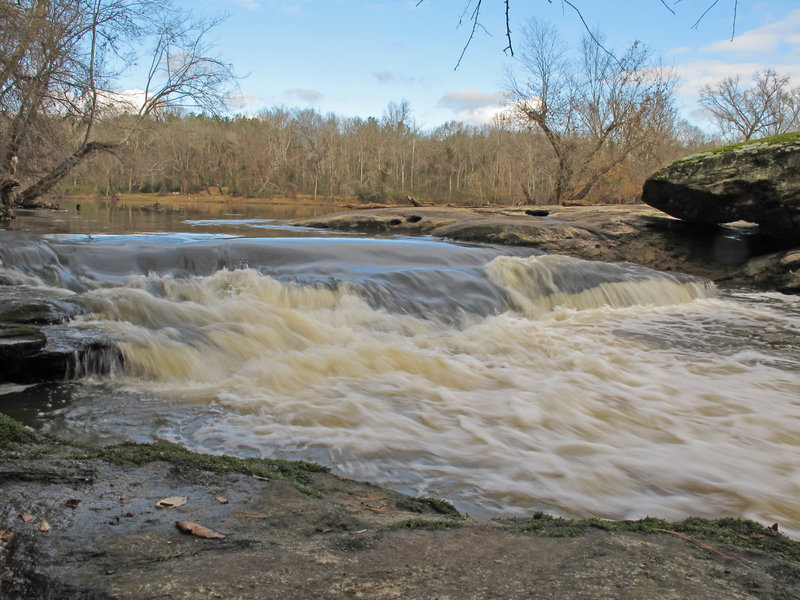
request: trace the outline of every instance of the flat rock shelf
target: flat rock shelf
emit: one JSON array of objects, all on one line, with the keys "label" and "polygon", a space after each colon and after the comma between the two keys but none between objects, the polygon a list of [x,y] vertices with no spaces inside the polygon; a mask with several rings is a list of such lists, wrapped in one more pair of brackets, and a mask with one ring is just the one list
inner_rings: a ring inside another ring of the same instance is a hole
[{"label": "flat rock shelf", "polygon": [[[416,498],[337,476],[311,463],[230,458],[197,454],[169,445],[125,445],[92,450],[39,436],[0,414],[0,494],[0,596],[4,598],[437,598],[664,598],[791,598],[800,595],[800,545],[765,525],[734,519],[713,520],[693,519],[671,524],[651,518],[637,521],[565,520],[538,513],[529,517],[479,522],[457,512],[449,503],[432,498]],[[175,497],[181,498],[174,508],[162,507]]]}]

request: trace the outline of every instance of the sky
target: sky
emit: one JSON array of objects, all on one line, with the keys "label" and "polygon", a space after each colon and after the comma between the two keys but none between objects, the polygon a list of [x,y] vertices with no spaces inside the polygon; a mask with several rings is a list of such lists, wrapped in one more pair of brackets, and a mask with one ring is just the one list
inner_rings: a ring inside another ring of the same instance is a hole
[{"label": "sky", "polygon": [[[226,14],[226,19],[209,34],[217,52],[241,75],[241,95],[232,111],[250,115],[276,106],[306,108],[342,116],[382,117],[389,102],[409,101],[416,126],[426,131],[453,120],[474,124],[488,123],[502,106],[508,70],[517,60],[503,51],[506,46],[504,1],[482,0],[481,25],[456,68],[471,31],[471,0],[392,0],[177,0],[177,4],[199,16]],[[791,77],[794,85],[800,85],[800,2],[796,0],[721,0],[700,19],[713,0],[573,0],[588,26],[601,32],[609,48],[621,52],[636,40],[647,45],[664,63],[675,67],[680,78],[677,102],[683,117],[704,128],[710,124],[697,103],[699,88],[737,74],[748,81],[754,72],[768,67]],[[557,0],[511,0],[512,41],[518,53],[524,44],[523,25],[533,17],[552,23],[570,45],[576,46],[586,31],[577,12]]]}]

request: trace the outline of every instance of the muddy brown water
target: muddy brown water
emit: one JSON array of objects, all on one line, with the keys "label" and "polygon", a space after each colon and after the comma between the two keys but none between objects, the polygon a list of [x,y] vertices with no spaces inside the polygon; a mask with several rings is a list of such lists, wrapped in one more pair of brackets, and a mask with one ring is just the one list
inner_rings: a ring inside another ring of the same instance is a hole
[{"label": "muddy brown water", "polygon": [[796,297],[744,289],[720,290],[707,281],[626,265],[610,265],[495,246],[460,245],[438,240],[339,234],[286,226],[282,220],[327,209],[305,206],[299,214],[286,214],[286,206],[221,207],[210,213],[190,207],[150,209],[83,202],[80,211],[21,212],[11,231],[0,231],[1,274],[19,284],[75,298],[91,312],[72,323],[77,336],[83,328],[100,329],[118,343],[126,358],[126,368],[110,375],[39,388],[4,387],[0,402],[4,409],[45,431],[92,444],[163,439],[206,452],[315,460],[343,475],[405,492],[446,497],[463,511],[479,517],[546,511],[566,516],[636,517],[741,516],[779,525],[796,538],[800,533],[800,351],[800,308]]}]

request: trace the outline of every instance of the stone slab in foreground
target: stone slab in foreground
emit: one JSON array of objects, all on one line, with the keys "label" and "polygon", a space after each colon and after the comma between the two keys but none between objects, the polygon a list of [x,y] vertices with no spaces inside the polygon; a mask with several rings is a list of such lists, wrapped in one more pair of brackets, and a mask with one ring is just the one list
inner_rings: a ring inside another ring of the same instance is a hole
[{"label": "stone slab in foreground", "polygon": [[[0,415],[0,598],[281,598],[429,598],[656,599],[691,598],[699,600],[800,597],[800,545],[764,525],[733,519],[710,521],[697,519],[671,524],[651,519],[629,522],[558,520],[540,513],[527,518],[478,522],[454,513],[448,505],[434,499],[416,499],[369,484],[344,479],[308,463],[255,461],[195,454],[168,445],[133,445],[90,450],[38,437]],[[186,533],[187,523],[199,525],[219,535],[208,538]],[[166,500],[176,508],[160,508]]]}]

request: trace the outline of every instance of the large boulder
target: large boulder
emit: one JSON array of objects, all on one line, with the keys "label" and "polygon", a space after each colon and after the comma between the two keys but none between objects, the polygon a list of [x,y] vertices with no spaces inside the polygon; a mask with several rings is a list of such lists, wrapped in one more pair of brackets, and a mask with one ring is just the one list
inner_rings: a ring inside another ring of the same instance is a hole
[{"label": "large boulder", "polygon": [[713,149],[685,157],[652,174],[645,183],[642,198],[644,202],[673,216],[689,222],[708,224],[728,223],[741,220],[757,223],[763,232],[785,241],[788,246],[800,239],[800,132]]}]

